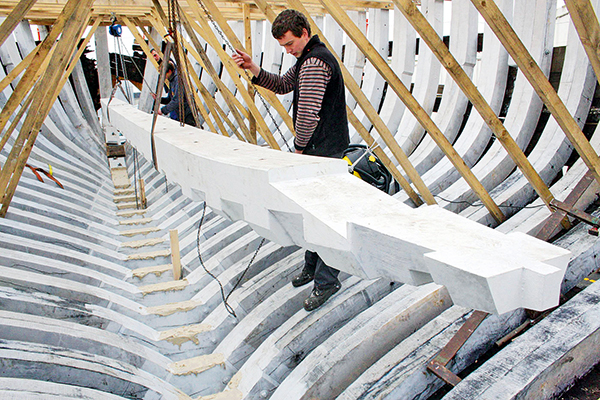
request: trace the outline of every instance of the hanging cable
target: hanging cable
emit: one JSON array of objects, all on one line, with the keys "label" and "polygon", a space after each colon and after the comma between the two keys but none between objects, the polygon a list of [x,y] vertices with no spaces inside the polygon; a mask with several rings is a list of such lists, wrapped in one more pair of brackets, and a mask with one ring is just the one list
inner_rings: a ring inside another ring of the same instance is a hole
[{"label": "hanging cable", "polygon": [[218,278],[206,268],[201,255],[200,244],[200,235],[206,212],[206,203],[204,201],[201,219],[200,219],[197,232],[197,250],[200,263],[205,272],[216,281],[219,286],[223,304],[228,313],[235,318],[238,318],[232,306],[228,302],[229,298],[235,289],[239,286],[247,272],[250,268],[260,250],[265,242],[265,238],[262,238],[254,254],[243,272],[227,295],[225,295],[225,290],[222,284]]}]

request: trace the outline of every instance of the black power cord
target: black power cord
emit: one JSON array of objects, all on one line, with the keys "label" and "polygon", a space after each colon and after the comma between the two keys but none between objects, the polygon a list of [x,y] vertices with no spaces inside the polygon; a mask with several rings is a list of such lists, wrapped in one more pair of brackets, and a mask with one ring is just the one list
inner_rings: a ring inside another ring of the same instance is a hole
[{"label": "black power cord", "polygon": [[266,238],[262,238],[255,252],[247,266],[234,285],[227,295],[225,295],[225,290],[223,286],[217,277],[212,273],[208,270],[204,264],[201,254],[200,247],[200,234],[206,213],[206,202],[204,202],[203,207],[202,216],[200,220],[197,232],[197,245],[198,257],[201,265],[205,272],[217,282],[220,288],[222,299],[224,306],[229,314],[236,318],[238,318],[233,308],[228,302],[230,296],[233,292],[239,286],[243,279],[245,275],[251,266],[264,243]]}]

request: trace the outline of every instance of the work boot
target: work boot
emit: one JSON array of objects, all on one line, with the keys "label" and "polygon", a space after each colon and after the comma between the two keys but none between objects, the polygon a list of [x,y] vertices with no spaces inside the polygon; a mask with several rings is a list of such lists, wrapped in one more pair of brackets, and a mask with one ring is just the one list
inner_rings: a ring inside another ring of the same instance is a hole
[{"label": "work boot", "polygon": [[307,272],[303,269],[301,273],[293,278],[292,281],[292,285],[295,287],[299,287],[304,285],[310,282],[314,279],[314,274],[311,274]]},{"label": "work boot", "polygon": [[304,302],[304,309],[307,311],[311,311],[319,307],[325,303],[329,298],[340,290],[342,284],[336,284],[331,287],[326,289],[322,289],[314,288],[311,294]]}]

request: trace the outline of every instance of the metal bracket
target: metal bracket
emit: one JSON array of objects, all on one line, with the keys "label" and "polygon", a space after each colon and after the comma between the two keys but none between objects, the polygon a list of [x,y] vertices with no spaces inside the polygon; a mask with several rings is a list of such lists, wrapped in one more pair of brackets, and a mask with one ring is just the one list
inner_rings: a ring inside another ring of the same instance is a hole
[{"label": "metal bracket", "polygon": [[477,328],[481,323],[489,314],[482,311],[475,310],[467,320],[439,353],[428,362],[427,369],[429,370],[441,379],[455,387],[462,380],[445,366],[447,365]]},{"label": "metal bracket", "polygon": [[536,235],[537,238],[546,241],[550,239],[553,233],[560,223],[566,220],[565,217],[571,212],[573,207],[579,199],[592,183],[594,179],[592,172],[588,171],[577,184],[572,191],[566,198],[564,202],[556,200],[551,201],[550,206],[556,210],[546,221],[543,226]]},{"label": "metal bracket", "polygon": [[598,236],[598,229],[600,226],[600,218],[591,215],[582,211],[573,209],[566,204],[557,200],[553,200],[550,204],[550,206],[565,213],[570,216],[580,220],[592,226],[588,233]]}]

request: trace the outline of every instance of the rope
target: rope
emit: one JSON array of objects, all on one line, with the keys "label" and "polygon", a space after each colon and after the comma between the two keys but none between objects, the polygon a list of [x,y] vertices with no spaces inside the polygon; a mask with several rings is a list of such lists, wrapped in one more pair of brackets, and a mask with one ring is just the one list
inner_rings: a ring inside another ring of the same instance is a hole
[{"label": "rope", "polygon": [[[121,46],[121,42],[120,37],[115,36],[114,41],[118,50],[117,65],[117,81],[118,79],[118,62],[120,59],[121,67],[123,71],[123,77],[125,81],[128,81],[128,78],[125,63],[122,52]],[[131,102],[133,97],[127,84],[125,84],[124,94],[130,104],[134,104]]]},{"label": "rope", "polygon": [[[154,93],[154,91],[150,86],[145,78],[144,74],[139,68],[137,64],[138,63],[132,62],[135,67],[137,71],[142,77],[142,82],[148,89],[152,93]],[[134,58],[127,50],[127,48],[124,43],[121,37],[117,38],[121,41],[125,50],[126,55],[133,59]]]}]

